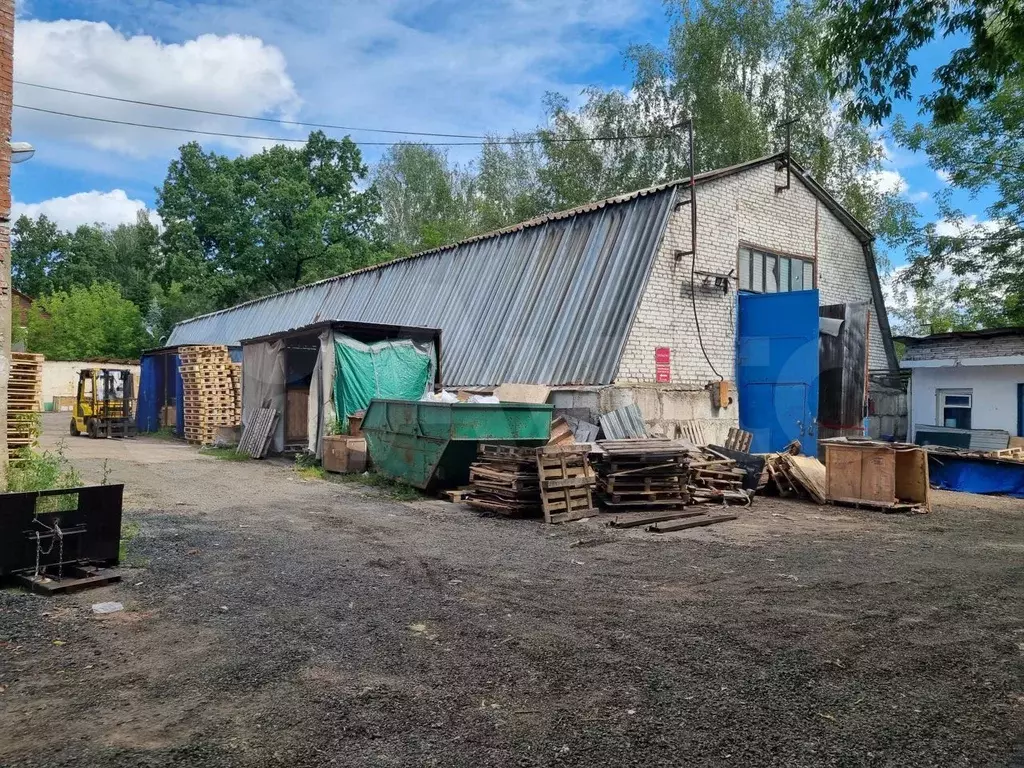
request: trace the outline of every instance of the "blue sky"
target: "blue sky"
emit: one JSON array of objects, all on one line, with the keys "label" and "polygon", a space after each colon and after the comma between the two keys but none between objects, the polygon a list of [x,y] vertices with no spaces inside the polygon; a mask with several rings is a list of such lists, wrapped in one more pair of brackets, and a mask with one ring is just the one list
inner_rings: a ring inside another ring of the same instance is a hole
[{"label": "blue sky", "polygon": [[[662,0],[374,0],[229,0],[202,2],[175,0],[22,0],[18,7],[15,79],[79,90],[218,111],[359,126],[465,133],[502,133],[533,128],[543,116],[543,93],[556,90],[574,99],[586,85],[629,86],[620,52],[630,43],[664,43],[667,27]],[[38,149],[35,159],[13,170],[15,213],[46,213],[66,227],[97,220],[110,224],[132,219],[139,206],[152,204],[169,162],[189,136],[76,120],[15,109],[15,139],[31,141]],[[301,137],[304,131],[271,124],[198,116],[16,86],[15,102],[47,109],[126,120],[248,134]],[[926,221],[937,216],[931,196],[945,185],[920,156],[893,149],[883,182],[898,188],[918,205]],[[226,152],[253,151],[263,143],[245,140],[201,138],[205,147]],[[940,42],[917,55],[925,78],[944,54]],[[984,200],[963,202],[967,211],[983,218]],[[389,140],[380,134],[352,132],[355,141]],[[913,118],[916,106],[902,103],[897,110]],[[366,158],[372,162],[380,149],[365,147]]]}]

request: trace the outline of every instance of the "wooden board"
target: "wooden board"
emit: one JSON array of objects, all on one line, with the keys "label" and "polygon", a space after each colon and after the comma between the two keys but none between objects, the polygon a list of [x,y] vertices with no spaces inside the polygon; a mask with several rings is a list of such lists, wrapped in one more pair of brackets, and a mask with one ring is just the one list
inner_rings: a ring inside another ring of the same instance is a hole
[{"label": "wooden board", "polygon": [[827,497],[827,484],[825,467],[817,458],[800,455],[800,456],[787,455],[785,459],[789,470],[803,486],[814,501],[820,504],[824,504]]},{"label": "wooden board", "polygon": [[308,432],[308,412],[309,392],[308,388],[300,389],[288,389],[286,395],[286,405],[285,438],[286,442],[306,440]]},{"label": "wooden board", "polygon": [[927,454],[923,449],[896,450],[896,472],[895,476],[896,486],[896,496],[901,503],[909,502],[923,505],[930,512],[930,505],[929,491],[930,487]]},{"label": "wooden board", "polygon": [[861,498],[862,457],[859,450],[842,450],[839,446],[831,445],[826,445],[827,483],[827,498]]},{"label": "wooden board", "polygon": [[511,383],[507,383],[499,386],[494,393],[502,403],[507,402],[539,404],[546,403],[550,395],[550,388],[542,385]]}]

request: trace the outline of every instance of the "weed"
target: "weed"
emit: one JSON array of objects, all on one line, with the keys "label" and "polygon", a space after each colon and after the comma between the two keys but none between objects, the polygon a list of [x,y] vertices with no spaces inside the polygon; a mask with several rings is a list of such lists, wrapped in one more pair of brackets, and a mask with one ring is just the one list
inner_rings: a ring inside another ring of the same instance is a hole
[{"label": "weed", "polygon": [[297,472],[303,479],[310,480],[322,480],[326,479],[326,472],[321,466],[297,467]]},{"label": "weed", "polygon": [[295,462],[297,469],[306,469],[320,466],[320,463],[314,453],[307,451],[298,452],[295,456]]},{"label": "weed", "polygon": [[244,453],[240,453],[236,448],[229,448],[208,446],[200,448],[199,454],[227,461],[247,461],[252,458]]},{"label": "weed", "polygon": [[404,501],[413,501],[423,497],[419,490],[405,482],[374,472],[367,473],[338,475],[339,480],[343,482],[357,483],[366,486],[378,489],[395,500]]},{"label": "weed", "polygon": [[173,427],[162,427],[146,436],[161,440],[172,440],[178,438]]},{"label": "weed", "polygon": [[[7,490],[11,492],[37,491],[80,487],[82,483],[81,476],[66,457],[64,453],[66,446],[63,440],[58,443],[56,450],[37,453],[28,448],[23,448],[9,467]],[[39,498],[36,503],[36,512],[50,512],[68,510],[77,508],[77,493]]]},{"label": "weed", "polygon": [[140,527],[138,523],[131,521],[122,521],[120,536],[119,553],[119,560],[123,565],[128,561],[129,543],[137,537],[140,531]]},{"label": "weed", "polygon": [[111,472],[111,468],[109,464],[109,459],[104,459],[103,468],[103,473],[101,483],[101,485],[106,485],[109,483],[109,479]]}]

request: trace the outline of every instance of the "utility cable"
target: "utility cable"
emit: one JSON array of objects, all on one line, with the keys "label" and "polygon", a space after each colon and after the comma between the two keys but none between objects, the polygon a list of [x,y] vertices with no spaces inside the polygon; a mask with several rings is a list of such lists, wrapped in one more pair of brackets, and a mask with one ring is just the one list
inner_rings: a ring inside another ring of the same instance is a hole
[{"label": "utility cable", "polygon": [[486,135],[472,134],[442,133],[359,127],[299,121],[289,120],[259,116],[243,115],[231,113],[124,98],[33,83],[25,81],[15,80],[16,84],[29,87],[129,104],[207,115],[224,117],[243,120],[264,122],[305,127],[347,131],[449,138],[476,139],[488,139]]},{"label": "utility cable", "polygon": [[[279,142],[305,143],[307,138],[290,138],[275,136],[265,136],[213,131],[192,128],[167,126],[83,115],[19,104],[13,104],[15,108],[59,116],[125,126],[210,136]],[[547,142],[562,143],[635,140],[670,137],[662,134],[636,134],[619,136],[600,136],[533,139],[491,139],[484,141],[456,142],[408,142],[417,146],[451,147],[456,146],[483,146],[495,144],[506,145],[527,145]],[[393,146],[395,142],[353,141],[357,146]]]}]

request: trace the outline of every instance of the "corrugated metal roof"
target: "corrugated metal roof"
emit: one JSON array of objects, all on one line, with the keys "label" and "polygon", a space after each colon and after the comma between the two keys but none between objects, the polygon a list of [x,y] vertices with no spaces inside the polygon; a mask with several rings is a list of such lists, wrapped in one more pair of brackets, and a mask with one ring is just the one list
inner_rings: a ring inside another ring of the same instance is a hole
[{"label": "corrugated metal roof", "polygon": [[674,200],[674,185],[667,185],[543,217],[456,244],[284,292],[180,323],[172,333],[167,345],[214,343],[237,344],[242,339],[282,332],[325,320],[335,320],[441,328],[443,365],[446,386],[492,386],[510,381],[554,385],[611,383]]}]

